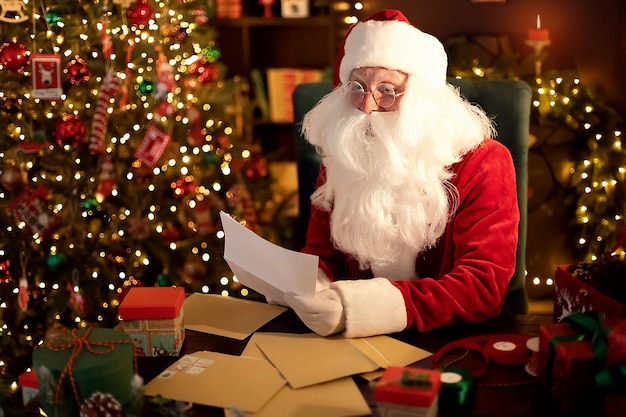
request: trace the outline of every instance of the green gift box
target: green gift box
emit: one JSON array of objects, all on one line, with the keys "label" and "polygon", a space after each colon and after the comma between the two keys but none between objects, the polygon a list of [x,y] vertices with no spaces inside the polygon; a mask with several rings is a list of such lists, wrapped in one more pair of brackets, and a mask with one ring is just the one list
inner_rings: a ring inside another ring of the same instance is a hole
[{"label": "green gift box", "polygon": [[39,384],[40,405],[49,416],[66,416],[77,415],[82,402],[96,392],[110,394],[123,406],[133,398],[132,381],[135,374],[135,359],[134,346],[130,337],[123,332],[111,329],[99,328],[90,328],[85,330],[73,330],[54,337],[33,351],[33,365]]}]

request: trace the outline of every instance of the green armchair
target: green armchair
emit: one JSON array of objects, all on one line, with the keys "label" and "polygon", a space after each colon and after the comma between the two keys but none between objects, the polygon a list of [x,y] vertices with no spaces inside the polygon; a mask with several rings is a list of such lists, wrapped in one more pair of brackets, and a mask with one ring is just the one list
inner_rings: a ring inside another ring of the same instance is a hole
[{"label": "green armchair", "polygon": [[[481,106],[488,115],[494,118],[498,135],[496,139],[505,145],[511,151],[516,171],[518,200],[520,215],[519,234],[516,269],[510,283],[503,312],[517,314],[526,314],[528,310],[525,263],[527,223],[527,195],[528,177],[527,172],[531,95],[531,90],[527,82],[516,80],[474,80],[449,78],[448,82],[460,89],[461,94],[469,100]],[[300,130],[303,117],[323,96],[331,91],[331,82],[301,84],[297,86],[293,94],[295,148],[298,178],[299,214],[298,224],[295,233],[297,246],[303,246],[310,213],[310,196],[314,190],[321,159],[314,149],[303,137]]]}]

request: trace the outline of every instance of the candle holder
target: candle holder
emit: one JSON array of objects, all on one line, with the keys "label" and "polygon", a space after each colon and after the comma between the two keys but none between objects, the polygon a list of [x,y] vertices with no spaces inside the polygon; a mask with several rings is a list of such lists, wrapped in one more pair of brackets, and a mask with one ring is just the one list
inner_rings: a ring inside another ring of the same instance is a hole
[{"label": "candle holder", "polygon": [[550,39],[528,39],[524,42],[534,50],[535,62],[535,73],[536,77],[540,77],[541,73],[542,65],[542,58],[541,53],[543,49],[551,44]]}]

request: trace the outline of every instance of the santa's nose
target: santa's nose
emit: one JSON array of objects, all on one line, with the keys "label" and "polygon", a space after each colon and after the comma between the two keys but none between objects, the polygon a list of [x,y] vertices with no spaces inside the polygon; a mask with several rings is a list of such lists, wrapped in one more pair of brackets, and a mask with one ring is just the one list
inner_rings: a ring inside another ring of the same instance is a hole
[{"label": "santa's nose", "polygon": [[378,105],[374,99],[373,94],[366,94],[360,107],[360,110],[368,114],[379,110],[379,106]]}]

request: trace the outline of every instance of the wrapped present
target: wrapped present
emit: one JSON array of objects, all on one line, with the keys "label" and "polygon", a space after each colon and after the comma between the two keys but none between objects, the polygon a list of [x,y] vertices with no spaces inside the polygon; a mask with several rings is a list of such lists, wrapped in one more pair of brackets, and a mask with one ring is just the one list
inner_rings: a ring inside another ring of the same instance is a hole
[{"label": "wrapped present", "polygon": [[608,331],[597,313],[589,312],[587,313],[573,313],[565,318],[564,322],[541,326],[539,334],[539,351],[537,355],[537,376],[540,383],[549,390],[552,398],[560,412],[565,415],[580,413],[587,415],[601,415],[602,401],[601,393],[595,381],[595,377],[605,362],[606,335]]},{"label": "wrapped present", "polygon": [[438,412],[438,396],[441,385],[440,371],[391,366],[386,369],[374,388],[374,400],[377,402],[381,417],[436,417]]},{"label": "wrapped present", "polygon": [[33,350],[33,368],[38,378],[40,405],[49,416],[66,416],[77,415],[82,402],[98,391],[111,396],[122,405],[127,404],[135,395],[131,386],[136,370],[136,360],[133,343],[130,337],[123,332],[111,329],[99,328],[89,328],[85,330],[74,330],[60,334]]},{"label": "wrapped present", "polygon": [[626,318],[626,304],[615,297],[621,292],[614,290],[615,285],[626,285],[626,280],[623,275],[617,276],[615,280],[611,280],[613,274],[617,273],[614,269],[623,266],[626,273],[626,265],[621,261],[605,258],[601,260],[593,264],[567,265],[562,265],[557,268],[555,276],[554,299],[554,322],[562,321],[565,317],[573,312],[579,312],[594,311],[599,313],[603,318],[612,320]]},{"label": "wrapped present", "polygon": [[612,328],[608,336],[606,359],[606,366],[596,377],[596,381],[605,397],[605,417],[623,417],[626,409],[626,319]]},{"label": "wrapped present", "polygon": [[39,394],[39,390],[38,386],[36,373],[32,370],[28,370],[18,376],[18,384],[20,385],[23,402],[25,406],[34,398]]},{"label": "wrapped present", "polygon": [[128,292],[120,304],[118,311],[122,321],[122,328],[133,340],[137,349],[137,356],[178,356],[181,350],[185,335],[184,330],[184,316],[182,307],[185,297],[184,289],[180,287],[133,287]]}]

